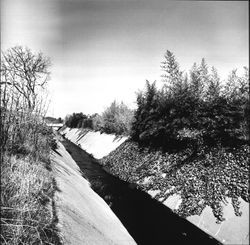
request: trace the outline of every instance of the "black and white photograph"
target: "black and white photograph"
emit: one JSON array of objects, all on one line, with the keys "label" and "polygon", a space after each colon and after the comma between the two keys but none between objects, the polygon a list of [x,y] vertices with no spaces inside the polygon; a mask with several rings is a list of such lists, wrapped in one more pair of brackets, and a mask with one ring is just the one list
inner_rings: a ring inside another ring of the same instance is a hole
[{"label": "black and white photograph", "polygon": [[249,158],[250,154],[249,49],[249,1],[139,0],[1,0],[1,69],[0,92],[0,244],[5,245],[136,245],[207,245],[249,245]]}]

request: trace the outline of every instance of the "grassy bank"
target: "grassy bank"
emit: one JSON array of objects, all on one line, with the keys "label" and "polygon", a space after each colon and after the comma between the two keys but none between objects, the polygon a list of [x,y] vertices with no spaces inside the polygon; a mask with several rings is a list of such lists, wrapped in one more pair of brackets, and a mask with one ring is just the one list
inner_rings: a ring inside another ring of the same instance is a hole
[{"label": "grassy bank", "polygon": [[158,194],[154,197],[163,202],[172,194],[177,193],[181,196],[182,202],[179,208],[176,212],[183,217],[201,213],[204,208],[208,205],[212,208],[214,216],[217,218],[217,222],[224,221],[223,217],[222,202],[227,202],[226,197],[230,197],[235,211],[235,215],[240,216],[239,201],[240,197],[247,202],[249,202],[249,164],[249,145],[243,145],[237,148],[232,148],[218,147],[206,149],[200,152],[194,157],[191,156],[191,150],[187,148],[177,153],[169,153],[160,151],[152,150],[146,147],[141,148],[136,142],[130,141],[126,141],[101,161],[108,171],[124,180],[138,184],[144,191],[157,190]]},{"label": "grassy bank", "polygon": [[1,53],[0,113],[0,140],[1,166],[1,236],[0,240],[1,244],[60,244],[60,241],[56,226],[57,219],[54,204],[54,194],[56,185],[50,169],[50,153],[52,149],[56,147],[52,130],[45,125],[44,118],[47,106],[45,91],[46,92],[45,86],[49,75],[49,69],[50,63],[49,58],[44,57],[42,53],[34,54],[27,48],[19,47],[15,47]]},{"label": "grassy bank", "polygon": [[55,189],[53,182],[53,177],[50,171],[46,168],[46,164],[42,162],[33,160],[28,157],[4,156],[1,168],[2,179],[1,188],[1,244],[60,244],[55,226],[56,222],[56,218],[54,210],[53,197]]},{"label": "grassy bank", "polygon": [[[47,129],[45,125],[39,124],[34,125],[43,130],[48,130],[43,135],[39,129],[36,133],[36,145],[33,144],[30,137],[26,137],[23,145],[14,144],[15,147],[2,152],[1,171],[1,244],[60,244],[59,234],[56,228],[57,219],[54,204],[54,193],[56,188],[56,184],[52,175],[50,167],[50,161],[49,157],[52,146],[55,147],[52,132]],[[29,134],[25,136],[31,136]]]}]

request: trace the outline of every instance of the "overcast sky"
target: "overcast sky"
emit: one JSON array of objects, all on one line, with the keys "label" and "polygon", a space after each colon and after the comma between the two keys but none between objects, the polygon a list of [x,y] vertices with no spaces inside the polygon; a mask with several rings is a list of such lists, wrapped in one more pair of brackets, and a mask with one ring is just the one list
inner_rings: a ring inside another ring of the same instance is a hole
[{"label": "overcast sky", "polygon": [[204,1],[110,0],[1,0],[1,49],[4,50],[15,45],[22,45],[30,47],[34,51],[41,51],[52,58],[52,75],[49,84],[52,99],[50,111],[50,115],[58,117],[74,112],[82,112],[86,114],[99,113],[115,99],[122,100],[131,107],[135,107],[135,92],[144,87],[146,79],[160,83],[161,68],[160,63],[166,50],[171,50],[175,55],[183,70],[188,70],[194,62],[199,62],[203,56],[210,66],[215,66],[224,79],[232,68],[241,68],[248,65],[249,61],[248,55],[249,51],[248,40],[249,29],[248,22],[248,2],[231,1]]}]

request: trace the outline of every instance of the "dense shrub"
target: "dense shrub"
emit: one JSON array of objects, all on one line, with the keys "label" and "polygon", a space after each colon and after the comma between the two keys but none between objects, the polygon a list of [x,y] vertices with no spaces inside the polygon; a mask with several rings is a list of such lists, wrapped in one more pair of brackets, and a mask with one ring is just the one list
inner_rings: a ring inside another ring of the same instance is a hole
[{"label": "dense shrub", "polygon": [[146,191],[153,190],[159,191],[155,198],[163,202],[171,195],[175,193],[181,195],[182,203],[176,212],[183,217],[200,214],[207,205],[211,207],[214,215],[219,223],[224,220],[222,204],[230,198],[236,215],[241,216],[239,208],[240,198],[249,203],[249,141],[249,75],[247,67],[243,76],[238,76],[235,70],[231,72],[227,80],[222,82],[219,77],[217,71],[214,67],[210,70],[203,58],[200,64],[195,63],[188,74],[184,74],[180,69],[173,53],[167,50],[162,66],[164,79],[162,88],[158,89],[155,82],[151,84],[147,81],[145,89],[137,94],[137,108],[134,114],[131,131],[131,138],[100,161],[108,171],[126,181],[137,184]]},{"label": "dense shrub", "polygon": [[[191,144],[196,148],[200,142],[210,145],[222,144],[224,145],[241,143],[244,140],[249,139],[247,128],[249,111],[249,98],[248,93],[249,87],[248,83],[249,77],[247,68],[245,68],[245,74],[241,77],[237,76],[236,71],[231,72],[226,83],[222,84],[215,68],[213,66],[210,72],[204,59],[203,58],[200,65],[194,64],[190,72],[189,76],[180,71],[179,65],[170,51],[167,51],[162,67],[164,71],[164,84],[162,89],[157,89],[155,83],[150,84],[147,80],[145,90],[139,93],[137,97],[137,109],[135,112],[131,133],[132,139],[140,143],[156,147],[160,147],[165,150],[182,148],[183,146]],[[191,132],[190,136],[181,134],[182,130]],[[195,132],[195,138],[191,135]]]},{"label": "dense shrub", "polygon": [[131,121],[133,116],[133,111],[131,110],[122,102],[120,104],[115,101],[113,102],[112,102],[110,106],[106,108],[106,109],[102,114],[102,122],[101,127],[105,133],[112,133],[120,135],[128,135],[130,132]]},{"label": "dense shrub", "polygon": [[84,124],[84,122],[87,118],[88,120],[88,117],[82,113],[74,113],[71,115],[67,115],[65,119],[65,125],[72,128],[79,128],[83,126]]}]

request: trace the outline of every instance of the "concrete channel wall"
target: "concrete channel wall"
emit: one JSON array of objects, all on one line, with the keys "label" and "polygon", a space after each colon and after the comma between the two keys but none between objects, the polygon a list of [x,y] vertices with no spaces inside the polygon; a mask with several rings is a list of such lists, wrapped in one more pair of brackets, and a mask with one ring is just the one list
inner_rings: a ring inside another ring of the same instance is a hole
[{"label": "concrete channel wall", "polygon": [[110,152],[114,150],[128,138],[126,137],[118,137],[114,135],[91,131],[86,129],[82,129],[74,128],[73,129],[67,128],[62,128],[59,133],[63,135],[72,142],[79,146],[88,153],[93,155],[96,159],[100,159],[105,156],[109,154]]},{"label": "concrete channel wall", "polygon": [[[233,207],[230,200],[228,198],[228,202],[223,204],[224,215],[225,221],[220,224],[217,224],[211,208],[207,206],[199,216],[195,215],[187,217],[187,220],[225,244],[249,244],[249,204],[242,199],[240,199],[240,209],[242,213],[242,216],[235,216]],[[122,137],[118,138],[114,135],[108,135],[104,133],[90,131],[83,129],[73,129],[65,128],[59,131],[62,134],[72,142],[78,145],[87,152],[93,155],[97,160],[107,155],[114,150],[128,138]],[[181,202],[181,198],[178,194],[174,194],[167,199],[164,204],[173,210],[178,208]],[[157,191],[150,191],[147,193],[154,197],[157,193]]]},{"label": "concrete channel wall", "polygon": [[80,170],[78,166],[60,142],[58,142],[58,149],[51,154],[51,161],[53,174],[57,185],[57,189],[55,193],[55,204],[58,220],[58,228],[62,237],[63,244],[75,245],[82,244],[97,244],[95,245],[118,244],[124,245],[131,244],[136,244],[135,242],[117,217],[103,199],[91,189],[89,182],[83,178]]}]

